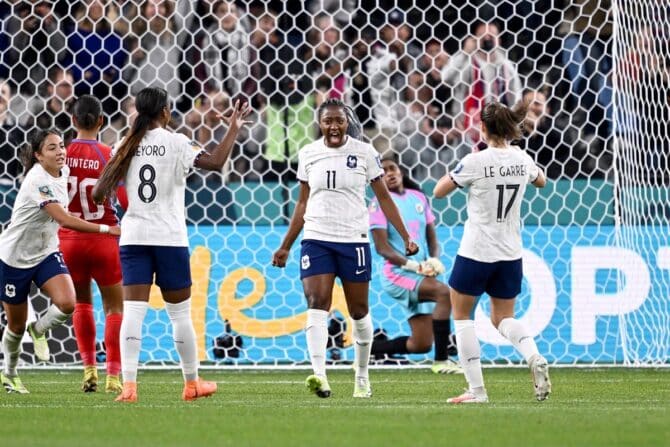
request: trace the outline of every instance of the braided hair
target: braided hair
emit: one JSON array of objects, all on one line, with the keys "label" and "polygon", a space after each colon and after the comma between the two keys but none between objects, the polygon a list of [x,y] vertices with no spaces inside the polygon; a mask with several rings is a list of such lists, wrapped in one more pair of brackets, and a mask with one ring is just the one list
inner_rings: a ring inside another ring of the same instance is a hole
[{"label": "braided hair", "polygon": [[329,98],[320,105],[317,112],[318,119],[320,118],[323,112],[329,107],[339,107],[343,109],[348,122],[346,134],[351,137],[360,140],[365,141],[365,137],[363,135],[363,127],[353,109],[342,101],[334,98]]}]

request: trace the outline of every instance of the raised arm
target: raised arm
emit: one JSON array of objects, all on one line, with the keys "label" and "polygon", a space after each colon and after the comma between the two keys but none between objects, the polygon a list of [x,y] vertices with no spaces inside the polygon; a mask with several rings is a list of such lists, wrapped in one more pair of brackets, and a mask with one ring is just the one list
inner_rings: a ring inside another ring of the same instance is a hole
[{"label": "raised arm", "polygon": [[299,196],[286,234],[279,249],[273,254],[272,265],[278,267],[285,267],[289,254],[291,248],[301,231],[304,225],[304,216],[310,192],[310,186],[305,182],[300,182]]},{"label": "raised arm", "polygon": [[70,214],[58,203],[49,203],[43,207],[43,210],[62,227],[85,233],[108,233],[112,235],[119,236],[120,234],[120,228],[117,226],[112,226],[95,224],[76,217]]},{"label": "raised arm", "polygon": [[228,125],[228,129],[223,139],[217,147],[210,153],[206,152],[199,156],[194,167],[212,171],[220,171],[223,167],[229,157],[240,129],[243,125],[253,123],[245,119],[251,111],[250,106],[246,103],[241,104],[237,99],[231,113],[226,116],[222,115],[218,115],[218,119],[223,119]]},{"label": "raised arm", "polygon": [[378,199],[379,205],[386,217],[396,229],[403,239],[405,246],[405,254],[409,256],[417,253],[419,249],[418,245],[413,241],[411,239],[398,210],[396,205],[391,197],[384,181],[378,180],[371,183],[373,191]]}]

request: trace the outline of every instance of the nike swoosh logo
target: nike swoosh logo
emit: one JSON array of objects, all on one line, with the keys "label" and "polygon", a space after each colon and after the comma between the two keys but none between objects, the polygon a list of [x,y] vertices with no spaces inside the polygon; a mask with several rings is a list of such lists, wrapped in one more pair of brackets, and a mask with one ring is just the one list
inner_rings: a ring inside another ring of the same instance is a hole
[{"label": "nike swoosh logo", "polygon": [[356,270],[355,273],[357,275],[364,273],[366,270],[364,269],[362,270]]}]

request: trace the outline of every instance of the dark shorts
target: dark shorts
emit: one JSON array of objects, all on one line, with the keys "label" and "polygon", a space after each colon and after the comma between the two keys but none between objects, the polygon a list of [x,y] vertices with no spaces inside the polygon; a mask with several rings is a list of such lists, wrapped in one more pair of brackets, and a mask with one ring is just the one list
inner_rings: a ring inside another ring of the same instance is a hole
[{"label": "dark shorts", "polygon": [[316,275],[333,273],[343,281],[352,282],[369,282],[371,278],[371,255],[369,243],[342,243],[311,240],[303,240],[301,244],[300,267],[300,279]]},{"label": "dark shorts", "polygon": [[46,257],[42,262],[35,266],[30,268],[19,268],[11,267],[0,260],[0,300],[10,304],[20,304],[26,301],[30,292],[31,282],[35,283],[37,287],[40,287],[50,279],[55,276],[62,274],[70,274],[67,267],[60,252],[54,252]]},{"label": "dark shorts", "polygon": [[449,281],[450,287],[461,293],[473,296],[479,296],[486,292],[490,297],[512,299],[520,293],[523,278],[522,259],[489,263],[481,262],[457,255],[453,267]]},{"label": "dark shorts", "polygon": [[124,286],[134,285],[153,284],[155,275],[155,283],[163,290],[177,290],[186,288],[191,286],[190,258],[188,247],[147,246],[139,245],[125,245],[120,247],[120,254],[123,282]]}]

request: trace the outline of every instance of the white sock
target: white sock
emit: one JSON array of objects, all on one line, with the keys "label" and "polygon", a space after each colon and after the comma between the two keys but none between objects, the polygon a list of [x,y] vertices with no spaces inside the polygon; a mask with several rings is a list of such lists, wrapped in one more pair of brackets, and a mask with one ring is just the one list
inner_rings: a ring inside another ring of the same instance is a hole
[{"label": "white sock", "polygon": [[16,369],[20,353],[21,347],[22,336],[14,333],[7,328],[6,327],[2,339],[2,350],[5,364],[4,367],[4,374],[10,376],[16,376],[17,372]]},{"label": "white sock", "polygon": [[326,377],[326,351],[328,336],[327,320],[328,312],[323,310],[313,309],[308,309],[307,313],[306,332],[307,345],[314,374],[321,377]]},{"label": "white sock", "polygon": [[480,357],[480,345],[475,333],[474,320],[454,320],[456,335],[457,348],[460,362],[470,389],[476,393],[486,394],[484,386]]},{"label": "white sock", "polygon": [[191,300],[190,298],[178,304],[164,303],[173,328],[173,337],[175,345],[180,357],[184,380],[187,381],[197,380],[198,376],[198,356],[196,335],[191,317]]},{"label": "white sock", "polygon": [[56,306],[52,304],[47,310],[47,312],[34,323],[33,328],[37,336],[42,336],[49,330],[54,327],[58,326],[64,323],[69,318],[70,314],[66,314],[62,312]]},{"label": "white sock", "polygon": [[506,318],[499,323],[498,330],[502,336],[509,340],[522,355],[527,363],[534,355],[538,355],[538,349],[533,337],[529,336],[523,324],[514,318]]},{"label": "white sock", "polygon": [[373,326],[370,312],[366,316],[358,320],[353,320],[353,333],[356,367],[356,377],[361,377],[368,378],[368,366],[372,344],[373,332]]},{"label": "white sock", "polygon": [[123,378],[124,382],[137,382],[138,361],[141,348],[143,323],[148,307],[148,302],[140,301],[123,301],[123,317],[119,334],[122,369]]}]

